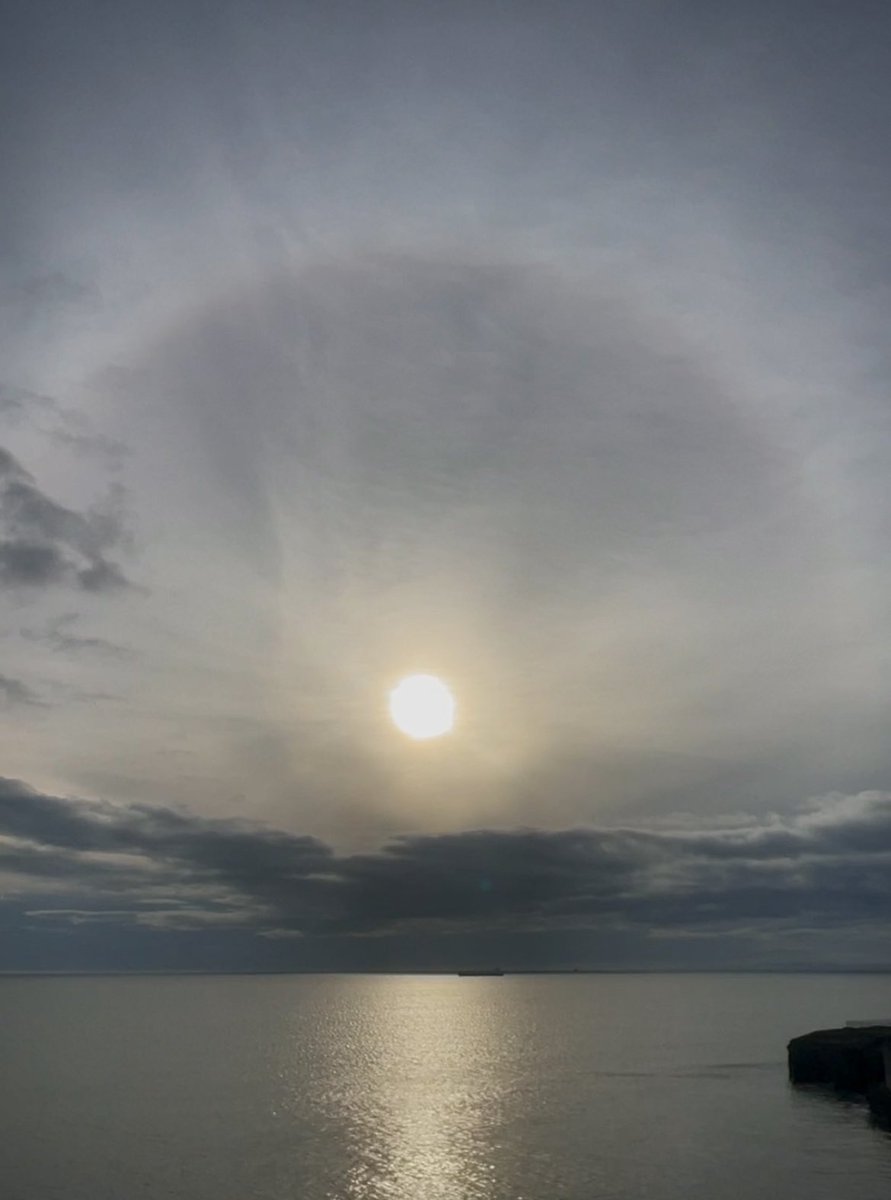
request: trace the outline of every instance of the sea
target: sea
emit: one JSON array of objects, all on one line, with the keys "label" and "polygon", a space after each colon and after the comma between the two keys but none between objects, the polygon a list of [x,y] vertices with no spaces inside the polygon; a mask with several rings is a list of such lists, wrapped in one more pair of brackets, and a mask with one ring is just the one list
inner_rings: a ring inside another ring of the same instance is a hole
[{"label": "sea", "polygon": [[788,1084],[785,1045],[792,1036],[854,1019],[891,1018],[891,975],[581,974],[489,977],[357,975],[0,978],[0,1196],[5,1200],[513,1200],[837,1200],[886,1200],[891,1193],[891,1139],[856,1101]]}]

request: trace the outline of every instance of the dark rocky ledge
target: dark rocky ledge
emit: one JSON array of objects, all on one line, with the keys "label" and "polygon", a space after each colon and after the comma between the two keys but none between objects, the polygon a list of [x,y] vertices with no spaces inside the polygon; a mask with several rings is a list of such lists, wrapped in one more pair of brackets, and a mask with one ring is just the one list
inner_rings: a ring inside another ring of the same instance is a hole
[{"label": "dark rocky ledge", "polygon": [[842,1093],[864,1095],[877,1119],[884,1124],[891,1123],[891,1090],[888,1085],[891,1080],[891,1027],[884,1025],[819,1030],[793,1039],[788,1044],[789,1075],[792,1083],[822,1085]]}]

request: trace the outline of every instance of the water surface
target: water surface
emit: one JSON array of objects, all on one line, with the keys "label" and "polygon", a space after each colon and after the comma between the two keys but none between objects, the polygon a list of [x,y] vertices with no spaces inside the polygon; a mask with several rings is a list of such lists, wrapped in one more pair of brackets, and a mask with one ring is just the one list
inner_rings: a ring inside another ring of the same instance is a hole
[{"label": "water surface", "polygon": [[795,1034],[860,1016],[891,1014],[891,976],[583,975],[474,978],[423,976],[343,976],[0,979],[1,1122],[0,1193],[6,1200],[160,1200],[593,1200],[603,1198],[738,1200],[830,1200],[849,1193],[863,1200],[887,1200],[891,1186],[891,1139],[871,1125],[864,1108],[787,1085],[784,1044]]}]

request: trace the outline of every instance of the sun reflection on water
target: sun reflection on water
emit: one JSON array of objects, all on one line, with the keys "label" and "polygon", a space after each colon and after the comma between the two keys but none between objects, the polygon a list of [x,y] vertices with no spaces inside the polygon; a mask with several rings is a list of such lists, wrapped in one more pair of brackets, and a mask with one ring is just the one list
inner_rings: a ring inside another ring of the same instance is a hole
[{"label": "sun reflection on water", "polygon": [[[304,1123],[298,1114],[312,1110],[313,1123],[330,1132],[331,1138],[316,1139],[302,1151],[324,1161],[329,1183],[324,1200],[487,1200],[497,1193],[499,1148],[506,1145],[502,1130],[518,1083],[524,1039],[513,1015],[517,1011],[499,997],[504,980],[377,976],[355,981],[356,1006],[333,1021],[320,1009],[316,1031],[303,1030],[293,1044],[296,1057],[308,1043],[319,1045],[318,1033],[325,1029],[324,1059],[311,1073],[320,1090],[312,1094],[293,1095],[287,1103],[298,1127]],[[306,1081],[305,1067],[295,1060],[293,1078]]]},{"label": "sun reflection on water", "polygon": [[[371,1089],[365,1091],[363,1127],[367,1137],[361,1158],[349,1172],[346,1195],[352,1200],[399,1200],[408,1196],[436,1200],[490,1196],[496,1167],[491,1155],[502,1113],[505,1078],[503,1063],[493,1072],[493,1059],[503,1055],[506,1043],[502,1008],[491,996],[497,980],[456,980],[444,988],[445,980],[418,977],[408,991],[401,990],[396,1004],[388,988],[381,987],[375,1025],[382,1042]],[[370,1082],[366,1077],[358,1084],[364,1091]],[[453,991],[462,992],[458,1004]]]}]

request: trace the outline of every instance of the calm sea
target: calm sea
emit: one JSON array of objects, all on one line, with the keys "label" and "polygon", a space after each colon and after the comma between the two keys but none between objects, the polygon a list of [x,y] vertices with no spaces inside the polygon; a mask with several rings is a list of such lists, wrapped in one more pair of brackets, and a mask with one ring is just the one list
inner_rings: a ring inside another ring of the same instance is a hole
[{"label": "calm sea", "polygon": [[0,1195],[5,1200],[284,1200],[593,1200],[599,1198],[666,1200],[819,1200],[849,1195],[886,1200],[891,1192],[891,1138],[872,1126],[863,1107],[786,1084],[785,1043],[794,1034],[860,1017],[891,1016],[891,976],[580,975],[489,978],[364,976],[0,979]]}]

